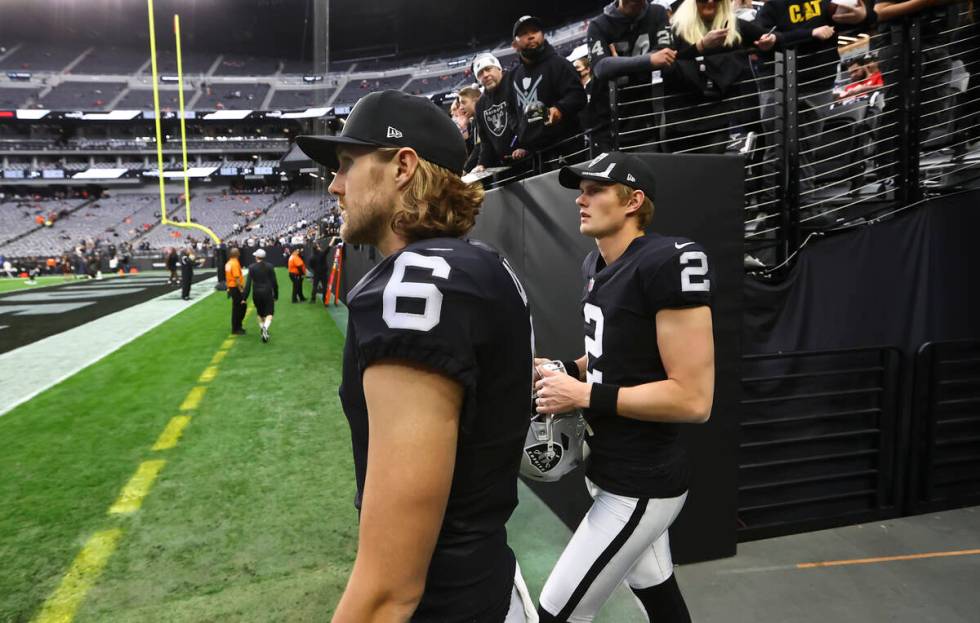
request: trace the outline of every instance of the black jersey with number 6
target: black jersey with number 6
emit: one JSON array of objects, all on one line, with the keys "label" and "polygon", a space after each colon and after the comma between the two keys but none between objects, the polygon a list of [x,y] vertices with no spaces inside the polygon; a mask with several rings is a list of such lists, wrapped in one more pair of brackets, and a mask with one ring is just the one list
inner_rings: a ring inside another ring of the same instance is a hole
[{"label": "black jersey with number 6", "polygon": [[351,428],[357,490],[355,504],[359,507],[367,467],[368,417],[362,382],[363,371],[373,363],[387,359],[409,361],[429,367],[459,382],[465,390],[452,486],[443,523],[427,577],[425,592],[412,621],[475,622],[504,620],[514,580],[515,558],[506,541],[505,524],[517,503],[518,472],[531,409],[532,342],[530,318],[524,291],[513,271],[497,253],[483,244],[452,238],[434,238],[415,242],[384,259],[353,288],[348,297],[349,319],[340,397]]},{"label": "black jersey with number 6", "polygon": [[[685,239],[651,234],[635,238],[620,258],[607,267],[598,251],[592,251],[582,266],[586,283],[583,301],[588,381],[629,387],[668,379],[659,353],[655,316],[660,310],[710,305],[711,275],[706,252],[698,243]],[[685,453],[678,440],[679,425],[591,413],[587,409],[586,416],[593,433],[588,442],[591,452],[587,476],[601,488],[615,494],[633,497],[675,497],[687,490],[688,470]]]}]

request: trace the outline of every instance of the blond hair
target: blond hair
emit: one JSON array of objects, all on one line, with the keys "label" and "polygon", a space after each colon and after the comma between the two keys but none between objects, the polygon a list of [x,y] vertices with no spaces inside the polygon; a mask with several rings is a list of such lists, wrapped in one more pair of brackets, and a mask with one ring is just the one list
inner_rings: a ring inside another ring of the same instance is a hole
[{"label": "blond hair", "polygon": [[[638,225],[640,230],[645,230],[652,220],[654,210],[654,206],[652,200],[644,194],[644,199],[640,206],[634,214],[638,220]],[[616,183],[615,186],[617,195],[621,203],[625,205],[630,199],[635,189],[620,183]]]},{"label": "blond hair", "polygon": [[696,0],[685,0],[670,19],[674,33],[682,39],[692,45],[696,44],[709,30],[724,29],[728,31],[723,45],[727,47],[734,47],[741,43],[741,36],[738,30],[736,18],[732,9],[731,0],[716,0],[716,10],[714,18],[710,26],[706,25],[698,13]]},{"label": "blond hair", "polygon": [[[409,241],[437,237],[462,237],[472,229],[484,198],[484,189],[480,183],[468,184],[463,182],[459,175],[443,167],[420,158],[413,176],[402,193],[401,204],[395,208],[391,222],[392,231]],[[392,160],[399,148],[383,148],[374,152],[379,159]]]}]

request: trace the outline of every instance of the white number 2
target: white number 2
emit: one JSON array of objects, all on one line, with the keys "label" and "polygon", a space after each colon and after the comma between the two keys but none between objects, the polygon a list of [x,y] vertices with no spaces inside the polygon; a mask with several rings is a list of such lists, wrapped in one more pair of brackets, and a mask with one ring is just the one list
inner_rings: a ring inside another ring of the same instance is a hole
[{"label": "white number 2", "polygon": [[[602,356],[603,349],[602,345],[603,339],[604,317],[601,308],[590,303],[585,303],[583,310],[583,314],[586,321],[595,325],[594,338],[585,337],[585,349],[587,354],[592,361],[596,360]],[[594,366],[587,370],[587,382],[602,383],[603,373],[594,367]]]},{"label": "white number 2", "polygon": [[[426,256],[411,252],[404,252],[396,258],[391,276],[383,292],[383,318],[389,328],[428,331],[440,323],[443,294],[434,284],[403,281],[407,267],[429,269],[435,278],[448,279],[450,272],[450,266],[444,258],[439,256]],[[397,311],[397,303],[399,298],[422,299],[426,302],[422,313]]]},{"label": "white number 2", "polygon": [[[690,251],[682,254],[679,259],[681,265],[695,264],[697,265],[690,265],[683,269],[681,273],[681,283],[682,291],[702,291],[706,292],[710,290],[710,279],[702,279],[708,272],[708,268],[707,257],[705,253],[700,251]],[[692,277],[698,279],[692,281]]]}]

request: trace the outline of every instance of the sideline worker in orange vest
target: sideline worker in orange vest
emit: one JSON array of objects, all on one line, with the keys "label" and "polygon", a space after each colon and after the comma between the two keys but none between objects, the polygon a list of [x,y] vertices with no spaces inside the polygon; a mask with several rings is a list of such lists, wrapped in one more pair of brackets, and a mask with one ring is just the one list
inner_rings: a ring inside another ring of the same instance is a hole
[{"label": "sideline worker in orange vest", "polygon": [[288,263],[288,269],[291,281],[293,286],[291,299],[292,303],[307,301],[303,294],[303,280],[306,273],[306,267],[305,263],[301,257],[299,249],[295,249],[290,256]]},{"label": "sideline worker in orange vest", "polygon": [[229,252],[229,258],[225,265],[225,272],[228,295],[232,300],[232,312],[231,319],[232,333],[241,335],[246,333],[242,325],[246,311],[247,301],[243,295],[245,285],[240,260],[240,252],[238,248],[232,248]]}]

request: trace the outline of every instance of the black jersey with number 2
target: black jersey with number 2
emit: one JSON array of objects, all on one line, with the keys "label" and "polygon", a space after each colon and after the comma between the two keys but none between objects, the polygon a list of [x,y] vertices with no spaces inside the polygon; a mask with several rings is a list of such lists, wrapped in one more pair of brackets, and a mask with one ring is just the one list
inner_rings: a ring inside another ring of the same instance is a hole
[{"label": "black jersey with number 2", "polygon": [[496,252],[483,244],[452,238],[437,238],[415,242],[384,259],[353,288],[348,297],[349,319],[340,397],[351,428],[357,490],[356,504],[359,508],[367,468],[368,417],[362,382],[363,372],[373,363],[388,359],[414,362],[433,369],[460,383],[465,391],[453,479],[445,516],[428,572],[424,594],[412,620],[439,623],[499,621],[506,615],[514,579],[515,557],[506,542],[505,524],[517,503],[517,479],[531,405],[532,344],[530,319],[524,292],[514,272]]},{"label": "black jersey with number 2", "polygon": [[[711,275],[706,252],[699,244],[686,239],[649,234],[633,240],[621,257],[607,267],[598,251],[593,251],[582,264],[585,283],[583,302],[588,381],[628,387],[668,379],[659,353],[655,316],[660,310],[710,305]],[[610,493],[633,497],[675,497],[687,490],[688,468],[685,454],[678,439],[679,424],[636,420],[620,416],[600,415],[586,410],[586,416],[593,433],[587,440],[591,451],[587,476],[596,484]]]}]

